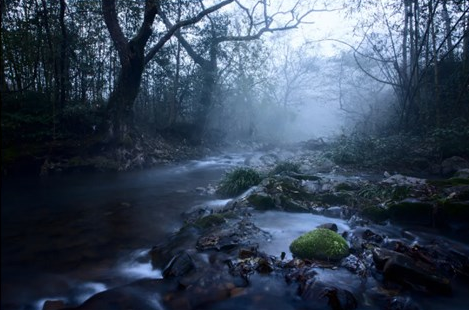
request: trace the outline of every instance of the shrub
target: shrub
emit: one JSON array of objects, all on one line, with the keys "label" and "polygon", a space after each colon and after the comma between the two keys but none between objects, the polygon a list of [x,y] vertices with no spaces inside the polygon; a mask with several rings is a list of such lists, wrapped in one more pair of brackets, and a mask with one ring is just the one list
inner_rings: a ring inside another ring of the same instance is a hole
[{"label": "shrub", "polygon": [[236,168],[236,169],[226,174],[220,183],[218,188],[217,193],[223,196],[235,196],[240,194],[251,187],[256,185],[260,183],[261,179],[260,174],[256,170],[249,168]]},{"label": "shrub", "polygon": [[343,237],[329,229],[322,228],[318,228],[303,235],[293,241],[290,246],[290,250],[294,256],[303,259],[315,259],[336,261],[341,259],[348,255],[349,251],[347,243]]},{"label": "shrub", "polygon": [[284,161],[286,162],[281,162],[276,165],[271,172],[272,176],[273,175],[279,174],[283,172],[290,172],[299,173],[300,171],[300,165],[297,163],[290,162],[288,161]]}]

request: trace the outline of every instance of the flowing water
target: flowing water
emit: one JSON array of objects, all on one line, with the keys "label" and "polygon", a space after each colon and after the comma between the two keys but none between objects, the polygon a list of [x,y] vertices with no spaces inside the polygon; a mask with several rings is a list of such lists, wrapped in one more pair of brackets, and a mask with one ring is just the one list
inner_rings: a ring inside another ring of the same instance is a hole
[{"label": "flowing water", "polygon": [[[78,305],[95,293],[145,277],[161,278],[161,271],[152,269],[147,254],[151,247],[161,242],[172,232],[176,231],[182,224],[182,213],[201,205],[208,205],[212,208],[225,205],[228,200],[218,200],[198,189],[218,182],[224,171],[243,163],[254,154],[234,154],[227,156],[213,157],[203,160],[167,165],[140,171],[113,173],[57,175],[44,178],[9,178],[2,180],[1,211],[1,309],[41,309],[45,300],[60,299],[71,305]],[[342,233],[350,229],[346,221],[309,214],[270,212],[253,212],[253,221],[261,228],[269,232],[273,238],[259,247],[266,253],[279,256],[283,252],[291,258],[288,245],[297,237],[323,223],[334,222]],[[439,298],[432,301],[432,309],[465,309],[469,292],[467,288],[456,290],[456,299]],[[268,291],[277,296],[287,288],[282,277],[277,281],[254,275],[251,280],[254,290]],[[339,272],[318,269],[319,275],[327,282],[349,282],[355,277],[347,271]],[[400,237],[401,229],[391,226],[373,228],[390,236]],[[234,309],[242,306],[242,298],[227,302],[226,307]],[[277,306],[286,303],[281,299],[268,301]],[[416,234],[415,239],[426,238]]]},{"label": "flowing water", "polygon": [[148,260],[141,259],[153,245],[160,243],[169,234],[182,225],[181,213],[197,205],[222,203],[213,200],[213,196],[208,196],[196,188],[217,183],[226,169],[244,163],[244,156],[230,155],[136,171],[115,173],[58,175],[45,178],[2,178],[1,210],[1,309],[18,309],[18,305],[24,305],[23,309],[41,309],[44,300],[58,298],[67,300],[72,304],[78,304],[96,292],[146,276],[161,277],[159,270],[153,271]]}]

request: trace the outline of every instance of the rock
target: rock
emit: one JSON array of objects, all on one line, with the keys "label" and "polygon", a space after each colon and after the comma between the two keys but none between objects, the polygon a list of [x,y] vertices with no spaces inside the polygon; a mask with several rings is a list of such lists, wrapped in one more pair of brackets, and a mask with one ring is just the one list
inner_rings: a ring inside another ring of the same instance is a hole
[{"label": "rock", "polygon": [[42,310],[57,310],[65,308],[66,306],[63,300],[48,300],[44,302],[44,304]]},{"label": "rock", "polygon": [[393,297],[388,300],[388,304],[386,306],[386,310],[421,310],[422,308],[409,297],[398,296],[394,297]]},{"label": "rock", "polygon": [[376,244],[380,244],[384,239],[383,237],[375,233],[368,229],[367,229],[363,232],[362,237],[363,239],[367,241],[369,241]]},{"label": "rock", "polygon": [[414,224],[426,225],[428,226],[432,225],[433,221],[434,208],[433,203],[427,202],[423,202],[417,199],[412,198],[408,198],[401,201],[397,203],[390,205],[388,209],[388,213],[392,221],[399,223]]},{"label": "rock", "polygon": [[388,210],[382,207],[378,206],[369,206],[364,208],[360,211],[360,215],[363,217],[372,221],[380,223],[385,221],[389,218],[389,214]]},{"label": "rock", "polygon": [[376,268],[383,273],[384,280],[393,282],[419,290],[423,289],[428,292],[446,295],[451,293],[452,290],[450,280],[439,274],[433,270],[432,266],[421,261],[415,261],[410,257],[397,252],[380,248],[375,248],[373,251],[373,258]]},{"label": "rock", "polygon": [[201,218],[196,221],[195,220],[194,226],[199,227],[197,228],[205,229],[221,225],[225,223],[226,221],[221,214],[212,214]]},{"label": "rock", "polygon": [[310,210],[309,209],[298,202],[292,199],[285,195],[280,195],[279,197],[280,201],[280,205],[283,210],[290,212],[307,212]]},{"label": "rock", "polygon": [[265,193],[261,192],[257,192],[250,195],[247,199],[250,204],[256,209],[261,210],[268,210],[275,209],[276,205],[274,199]]},{"label": "rock", "polygon": [[469,168],[464,168],[466,169],[459,169],[454,175],[454,177],[463,178],[469,178]]},{"label": "rock", "polygon": [[464,159],[464,158],[458,156],[454,156],[444,160],[441,164],[441,173],[444,175],[450,175],[461,169],[464,169],[469,168],[469,162]]},{"label": "rock", "polygon": [[338,228],[336,224],[334,223],[324,223],[326,224],[322,224],[316,227],[318,228],[322,228],[331,230],[335,232],[339,231],[338,230]]},{"label": "rock", "polygon": [[422,185],[426,184],[426,180],[424,179],[413,177],[405,176],[400,174],[396,174],[396,175],[391,176],[380,182],[382,183],[386,183],[395,185],[400,186],[411,186]]},{"label": "rock", "polygon": [[342,218],[343,208],[338,206],[332,206],[334,207],[330,207],[324,210],[323,215],[328,217],[337,218]]},{"label": "rock", "polygon": [[173,257],[164,269],[162,274],[164,278],[172,277],[176,277],[185,275],[195,269],[195,265],[191,256],[187,252],[183,252]]},{"label": "rock", "polygon": [[328,229],[318,228],[301,236],[292,242],[290,246],[290,250],[295,257],[306,259],[313,259],[337,261],[348,255],[349,249],[346,240],[338,234]]},{"label": "rock", "polygon": [[354,273],[358,274],[362,276],[366,275],[366,267],[364,263],[356,256],[352,254],[344,258],[341,262],[341,266],[345,268]]},{"label": "rock", "polygon": [[339,288],[334,286],[328,285],[315,278],[313,278],[306,281],[304,285],[300,289],[300,294],[303,300],[313,301],[315,306],[314,309],[321,309],[344,310],[352,310],[358,308],[358,303],[356,299],[352,293],[347,290]]}]

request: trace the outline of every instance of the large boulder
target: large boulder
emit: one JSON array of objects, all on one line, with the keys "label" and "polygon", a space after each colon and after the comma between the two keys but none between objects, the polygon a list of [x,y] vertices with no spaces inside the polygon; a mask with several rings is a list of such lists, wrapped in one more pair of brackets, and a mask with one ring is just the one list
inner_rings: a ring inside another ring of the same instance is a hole
[{"label": "large boulder", "polygon": [[422,261],[418,261],[408,256],[398,252],[376,247],[373,251],[373,258],[376,268],[383,273],[384,280],[401,284],[401,285],[419,290],[423,288],[426,292],[446,295],[451,293],[452,290],[450,280],[442,275],[436,272],[431,265]]},{"label": "large boulder", "polygon": [[315,259],[332,261],[336,261],[346,257],[349,253],[349,248],[344,238],[331,230],[323,228],[318,228],[301,236],[292,242],[290,246],[290,250],[294,256],[303,259]]},{"label": "large boulder", "polygon": [[444,175],[450,175],[458,171],[458,170],[463,169],[469,168],[469,162],[464,159],[464,158],[458,156],[454,156],[444,160],[441,164],[441,173]]}]

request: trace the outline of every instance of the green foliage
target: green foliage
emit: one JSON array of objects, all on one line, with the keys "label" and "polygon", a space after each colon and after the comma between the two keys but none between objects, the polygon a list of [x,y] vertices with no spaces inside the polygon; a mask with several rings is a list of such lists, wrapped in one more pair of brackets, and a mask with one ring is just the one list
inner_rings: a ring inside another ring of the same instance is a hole
[{"label": "green foliage", "polygon": [[408,197],[410,193],[410,188],[407,186],[392,186],[389,184],[369,184],[358,191],[358,196],[368,199],[376,199],[380,201],[393,200],[401,200]]},{"label": "green foliage", "polygon": [[240,167],[226,174],[220,183],[218,188],[217,193],[223,196],[234,196],[239,194],[253,186],[257,185],[261,180],[260,174],[256,170],[249,168],[244,168]]},{"label": "green foliage", "polygon": [[442,158],[445,158],[453,156],[461,156],[465,157],[469,156],[469,121],[461,118],[457,118],[448,127],[435,129],[429,133],[429,137],[426,141],[427,147],[431,149]]},{"label": "green foliage", "polygon": [[303,235],[293,241],[290,246],[290,250],[295,257],[306,259],[310,259],[331,260],[335,261],[343,258],[348,255],[349,249],[346,240],[338,234],[328,229],[318,228]]},{"label": "green foliage", "polygon": [[53,134],[53,106],[46,96],[40,93],[32,92],[25,92],[12,95],[5,95],[2,99],[2,118],[1,122],[2,138],[2,145],[18,144],[21,142],[40,142],[51,138]]},{"label": "green foliage", "polygon": [[283,172],[289,172],[300,173],[300,167],[299,163],[296,163],[288,161],[283,161],[285,162],[281,162],[276,165],[271,172],[272,175],[276,175],[279,174]]},{"label": "green foliage", "polygon": [[446,127],[438,128],[431,130],[426,134],[421,136],[408,134],[403,134],[380,137],[376,136],[362,135],[355,133],[348,136],[344,135],[340,136],[333,144],[329,154],[331,159],[339,164],[345,164],[365,166],[371,166],[390,167],[403,166],[420,169],[425,169],[429,164],[429,162],[440,162],[442,158],[447,158],[453,156],[469,157],[469,121],[463,118],[458,118]]}]

